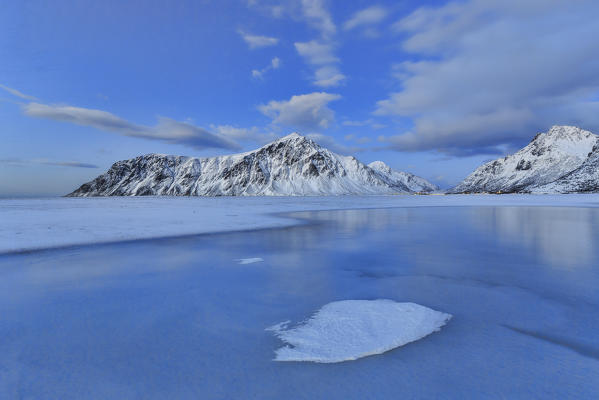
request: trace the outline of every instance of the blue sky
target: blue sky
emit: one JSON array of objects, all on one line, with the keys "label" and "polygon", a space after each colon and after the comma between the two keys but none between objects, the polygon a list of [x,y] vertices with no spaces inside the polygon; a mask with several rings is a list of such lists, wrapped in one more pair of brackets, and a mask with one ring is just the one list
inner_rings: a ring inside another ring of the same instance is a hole
[{"label": "blue sky", "polygon": [[515,150],[554,124],[573,124],[599,133],[599,23],[599,1],[567,0],[366,1],[299,0],[289,1],[242,0],[198,1],[8,1],[4,1],[0,20],[0,196],[63,195],[106,170],[114,161],[148,153],[208,156],[252,149],[295,130],[338,152],[355,155],[365,163],[380,159],[397,169],[413,172],[446,187],[457,183],[482,162]]}]

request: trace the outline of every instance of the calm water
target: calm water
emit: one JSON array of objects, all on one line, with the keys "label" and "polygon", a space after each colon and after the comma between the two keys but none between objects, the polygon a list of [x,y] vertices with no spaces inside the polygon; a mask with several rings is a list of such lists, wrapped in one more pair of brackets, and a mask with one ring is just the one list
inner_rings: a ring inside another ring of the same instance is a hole
[{"label": "calm water", "polygon": [[[354,399],[377,398],[599,398],[599,209],[575,208],[442,207],[301,213],[295,216],[312,221],[307,225],[284,229],[90,246],[0,256],[0,398],[108,399],[113,398],[257,398]],[[271,360],[280,342],[263,328],[285,320],[301,321],[329,301],[379,298],[415,302],[455,316],[441,332],[391,352],[341,364],[278,363]],[[261,257],[265,262],[239,265],[235,259]]]}]

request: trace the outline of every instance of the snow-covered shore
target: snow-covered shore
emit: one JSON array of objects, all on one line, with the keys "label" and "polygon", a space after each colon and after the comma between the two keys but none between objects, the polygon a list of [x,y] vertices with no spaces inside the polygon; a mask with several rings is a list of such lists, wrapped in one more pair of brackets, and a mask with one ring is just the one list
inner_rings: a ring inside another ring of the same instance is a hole
[{"label": "snow-covered shore", "polygon": [[76,198],[0,199],[0,253],[31,250],[65,246],[175,236],[290,226],[301,222],[277,214],[298,211],[402,207],[453,206],[551,206],[574,207],[599,207],[599,194],[582,195],[512,195],[390,196],[274,197],[132,197]]}]

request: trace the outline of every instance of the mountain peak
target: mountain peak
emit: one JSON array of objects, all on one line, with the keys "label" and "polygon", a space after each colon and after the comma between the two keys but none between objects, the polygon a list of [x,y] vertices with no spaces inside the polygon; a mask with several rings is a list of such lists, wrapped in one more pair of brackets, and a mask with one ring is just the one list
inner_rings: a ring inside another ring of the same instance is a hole
[{"label": "mountain peak", "polygon": [[287,148],[292,148],[296,149],[303,148],[305,149],[310,148],[314,150],[319,150],[322,148],[311,139],[296,132],[287,135],[279,138],[273,141],[262,146],[259,150],[269,149],[271,152],[274,148],[278,151]]},{"label": "mountain peak", "polygon": [[591,132],[587,131],[575,126],[561,125],[553,125],[544,135],[549,138],[584,138],[593,135]]},{"label": "mountain peak", "polygon": [[395,186],[401,187],[403,186],[407,191],[414,192],[432,192],[438,190],[439,187],[422,178],[407,172],[397,171],[388,166],[387,164],[382,161],[373,161],[367,166],[386,178],[392,181]]},{"label": "mountain peak", "polygon": [[572,131],[581,130],[581,128],[575,126],[569,125],[553,125],[551,127],[547,133],[551,134],[551,133],[567,131]]},{"label": "mountain peak", "polygon": [[376,169],[390,169],[390,167],[385,163],[383,161],[377,160],[378,161],[374,161],[367,165],[370,167]]},{"label": "mountain peak", "polygon": [[537,134],[529,144],[514,154],[491,161],[478,168],[450,192],[454,193],[489,192],[524,192],[532,188],[552,182],[581,166],[585,161],[594,147],[598,142],[599,138],[590,132],[574,126],[554,125],[547,132]]},{"label": "mountain peak", "polygon": [[293,132],[289,134],[278,139],[277,141],[286,141],[299,138],[305,138],[305,137],[296,132]]}]

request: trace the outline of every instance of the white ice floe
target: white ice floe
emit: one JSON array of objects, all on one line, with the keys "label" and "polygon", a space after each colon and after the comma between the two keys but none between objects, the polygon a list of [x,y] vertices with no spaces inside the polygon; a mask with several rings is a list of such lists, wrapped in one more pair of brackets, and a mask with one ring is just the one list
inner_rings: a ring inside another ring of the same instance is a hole
[{"label": "white ice floe", "polygon": [[382,353],[420,339],[436,331],[446,324],[452,316],[414,303],[400,303],[390,300],[380,299],[378,300],[349,300],[333,302],[324,306],[309,319],[296,327],[288,328],[289,321],[282,322],[266,329],[271,331],[287,345],[276,350],[275,361],[309,361],[323,363],[331,363],[355,360],[363,357]]},{"label": "white ice floe", "polygon": [[261,258],[257,257],[253,258],[249,258],[237,259],[235,261],[239,262],[237,263],[240,264],[249,264],[254,263],[261,262],[265,261]]}]

